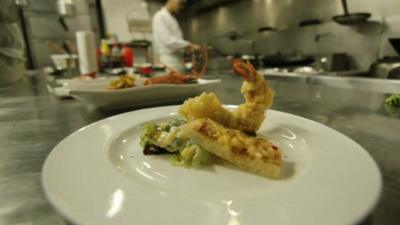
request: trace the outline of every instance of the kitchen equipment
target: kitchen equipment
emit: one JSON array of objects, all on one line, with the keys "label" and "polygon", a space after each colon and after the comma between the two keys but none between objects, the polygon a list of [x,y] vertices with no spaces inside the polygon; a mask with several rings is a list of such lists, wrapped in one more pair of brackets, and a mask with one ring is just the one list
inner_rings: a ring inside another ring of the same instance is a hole
[{"label": "kitchen equipment", "polygon": [[315,75],[320,74],[325,71],[322,70],[322,69],[310,66],[300,66],[302,67],[298,67],[294,68],[292,72],[300,74],[309,75]]},{"label": "kitchen equipment", "polygon": [[[390,57],[385,57],[372,64],[370,68],[370,74],[375,77],[380,78],[382,78],[387,79],[385,78],[394,79],[400,79],[400,56],[392,56]],[[389,38],[388,40],[391,45],[397,53],[398,54],[400,55],[400,38]]]},{"label": "kitchen equipment", "polygon": [[393,69],[389,72],[388,79],[400,79],[400,66],[395,66],[397,67],[391,68]]},{"label": "kitchen equipment", "polygon": [[66,22],[64,17],[62,16],[60,16],[58,20],[64,31],[67,31],[65,32],[69,31],[69,27]]},{"label": "kitchen equipment", "polygon": [[277,31],[277,29],[273,27],[267,26],[262,27],[258,28],[258,33],[261,33],[271,31]]},{"label": "kitchen equipment", "polygon": [[78,31],[76,34],[77,46],[78,50],[79,60],[80,70],[81,74],[96,74],[97,70],[98,70],[97,59],[95,42],[95,38],[93,32],[87,31]]},{"label": "kitchen equipment", "polygon": [[342,15],[338,15],[333,17],[332,19],[336,22],[342,25],[355,25],[365,23],[371,15],[370,13],[363,13],[365,12],[357,13],[349,13],[347,4],[347,0],[340,0],[342,1],[342,5],[344,10],[344,14]]},{"label": "kitchen equipment", "polygon": [[15,0],[15,4],[19,6],[28,6],[28,0]]},{"label": "kitchen equipment", "polygon": [[300,21],[299,26],[302,27],[309,26],[318,25],[322,23],[323,22],[319,19],[310,19],[306,20]]},{"label": "kitchen equipment", "polygon": [[74,0],[58,0],[57,3],[57,7],[58,13],[62,16],[71,16],[75,14],[76,13],[76,9],[75,2]]},{"label": "kitchen equipment", "polygon": [[[209,54],[211,57],[215,56],[226,57],[227,55],[220,50],[221,49],[214,47],[216,46],[207,46]],[[212,54],[215,53],[217,54]]]},{"label": "kitchen equipment", "polygon": [[350,70],[350,61],[348,55],[345,53],[333,53],[331,54],[322,54],[316,55],[314,56],[315,60],[316,67],[317,67],[324,70],[325,71],[335,71],[333,72],[342,71],[346,71]]},{"label": "kitchen equipment", "polygon": [[244,60],[249,62],[257,69],[262,67],[262,63],[258,54],[254,54],[256,55],[242,55],[240,58]]},{"label": "kitchen equipment", "polygon": [[230,70],[232,66],[231,62],[231,58],[233,58],[234,57],[230,57],[225,53],[223,52],[218,48],[214,46],[208,46],[208,56],[209,54],[208,63],[208,71],[213,70],[219,71],[224,70],[224,71],[229,70]]},{"label": "kitchen equipment", "polygon": [[151,17],[149,13],[149,9],[148,5],[145,1],[141,1],[140,7],[134,8],[128,11],[125,16],[126,21],[128,30],[131,34],[133,40],[146,40],[148,35],[151,35],[152,31],[152,22]]},{"label": "kitchen equipment", "polygon": [[278,54],[270,55],[259,56],[260,60],[265,68],[278,67],[279,67],[302,66],[311,64],[315,61],[313,57],[308,55],[301,54],[301,53],[286,55],[279,53]]},{"label": "kitchen equipment", "polygon": [[63,50],[69,54],[73,53],[71,51],[71,49],[69,43],[66,41],[62,43],[62,46]]},{"label": "kitchen equipment", "polygon": [[400,70],[400,57],[385,57],[381,59],[371,65],[370,70],[370,74],[375,77],[380,78],[386,79],[389,78],[399,78],[400,73],[399,68]]},{"label": "kitchen equipment", "polygon": [[389,42],[394,49],[397,53],[398,54],[400,55],[400,38],[389,38]]},{"label": "kitchen equipment", "polygon": [[47,41],[46,43],[48,47],[54,51],[58,54],[62,54],[67,53],[69,52],[66,52],[64,48],[56,43],[55,43],[51,41]]},{"label": "kitchen equipment", "polygon": [[76,69],[77,65],[77,61],[78,57],[77,55],[65,54],[54,54],[50,56],[56,69],[60,71],[67,71],[71,73]]}]

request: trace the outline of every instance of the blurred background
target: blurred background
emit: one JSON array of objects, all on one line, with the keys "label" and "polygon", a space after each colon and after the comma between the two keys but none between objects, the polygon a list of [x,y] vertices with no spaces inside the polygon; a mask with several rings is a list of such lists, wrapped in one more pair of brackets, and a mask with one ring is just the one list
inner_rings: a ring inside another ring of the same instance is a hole
[{"label": "blurred background", "polygon": [[[239,57],[253,60],[258,68],[273,68],[278,72],[295,71],[305,72],[310,71],[337,72],[332,74],[341,76],[360,76],[386,78],[397,78],[397,72],[393,72],[400,62],[398,55],[395,49],[400,37],[400,2],[396,0],[369,1],[363,0],[224,0],[186,0],[185,9],[178,17],[185,39],[210,46],[210,69],[226,69],[226,58]],[[145,56],[151,51],[152,34],[151,21],[153,14],[162,7],[166,1],[158,0],[25,0],[20,3],[19,11],[21,17],[20,24],[25,37],[27,62],[27,68],[36,69],[53,65],[50,55],[60,53],[68,46],[72,52],[76,51],[75,32],[79,30],[89,30],[95,32],[96,44],[100,49],[102,40],[108,43],[111,51],[114,44],[121,48],[126,43],[130,43],[130,47],[134,48],[136,63],[152,63],[151,58]],[[363,13],[369,16],[361,21],[348,24],[340,24],[332,18],[344,14],[344,4],[347,5],[348,14]]]}]

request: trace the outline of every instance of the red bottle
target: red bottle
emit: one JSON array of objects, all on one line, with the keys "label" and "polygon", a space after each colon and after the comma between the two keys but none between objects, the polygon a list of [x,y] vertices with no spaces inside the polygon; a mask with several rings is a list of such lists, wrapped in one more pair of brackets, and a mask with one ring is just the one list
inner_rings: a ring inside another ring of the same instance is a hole
[{"label": "red bottle", "polygon": [[127,67],[133,67],[134,54],[133,49],[129,47],[129,46],[125,44],[123,50],[123,51],[124,65]]}]

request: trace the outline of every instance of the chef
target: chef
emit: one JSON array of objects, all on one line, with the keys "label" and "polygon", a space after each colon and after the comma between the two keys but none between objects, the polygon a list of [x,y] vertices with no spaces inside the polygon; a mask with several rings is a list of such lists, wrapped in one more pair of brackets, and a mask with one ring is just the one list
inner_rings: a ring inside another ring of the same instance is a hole
[{"label": "chef", "polygon": [[0,3],[0,86],[9,84],[15,82],[19,80],[24,76],[25,72],[24,49],[24,44],[22,35],[19,28],[18,23],[17,7],[14,0],[1,0]]},{"label": "chef", "polygon": [[153,33],[153,45],[155,50],[158,55],[161,62],[169,67],[178,71],[183,71],[183,54],[184,50],[191,50],[196,51],[200,49],[200,45],[192,43],[188,41],[183,39],[183,35],[176,18],[175,19],[175,15],[179,13],[183,9],[184,0],[167,0],[166,5],[162,8],[154,15],[152,23]]}]

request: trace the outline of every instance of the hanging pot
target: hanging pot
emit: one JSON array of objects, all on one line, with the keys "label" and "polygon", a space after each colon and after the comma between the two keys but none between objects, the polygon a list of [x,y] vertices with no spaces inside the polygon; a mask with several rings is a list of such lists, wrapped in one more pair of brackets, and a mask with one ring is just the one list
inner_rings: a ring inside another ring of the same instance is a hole
[{"label": "hanging pot", "polygon": [[341,0],[343,5],[344,13],[343,15],[338,15],[333,17],[332,19],[336,22],[342,25],[355,25],[365,23],[371,15],[370,13],[363,13],[365,12],[359,13],[349,13],[348,11],[347,0]]}]

